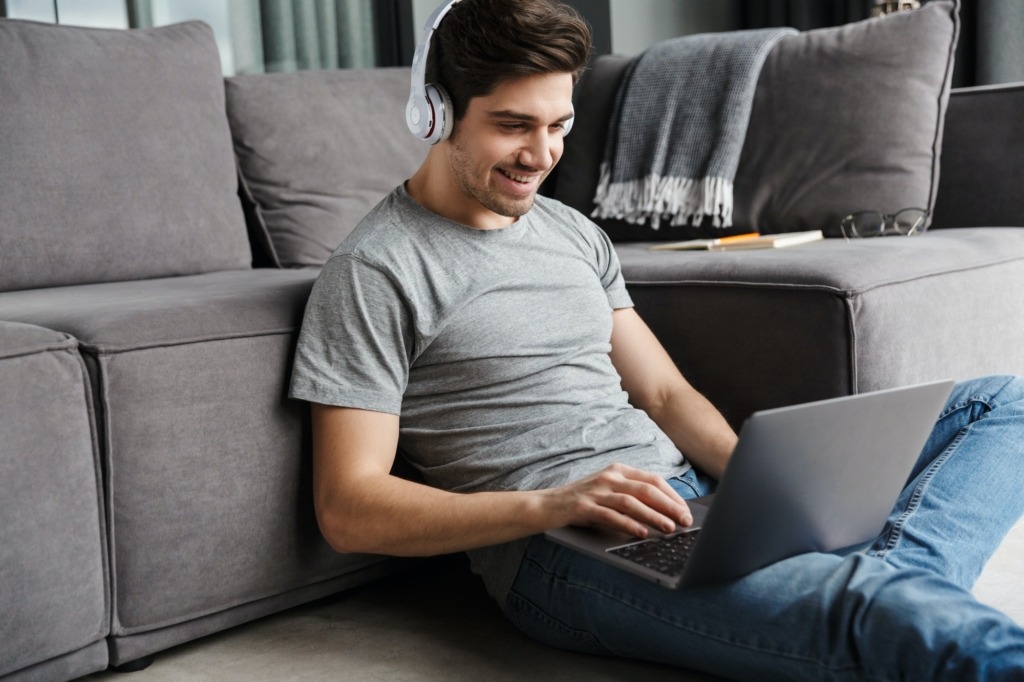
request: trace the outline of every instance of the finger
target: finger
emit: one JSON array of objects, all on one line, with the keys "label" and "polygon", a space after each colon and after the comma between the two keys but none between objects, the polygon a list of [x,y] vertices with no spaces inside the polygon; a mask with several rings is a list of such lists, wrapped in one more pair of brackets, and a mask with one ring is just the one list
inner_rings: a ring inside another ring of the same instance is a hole
[{"label": "finger", "polygon": [[602,505],[610,508],[640,523],[660,530],[666,533],[673,532],[677,526],[677,522],[671,517],[652,507],[643,500],[635,495],[627,493],[615,493],[605,496],[601,501]]},{"label": "finger", "polygon": [[661,478],[650,482],[633,481],[624,483],[619,492],[625,492],[637,499],[649,508],[658,514],[657,521],[650,524],[668,533],[675,530],[677,525],[688,526],[692,524],[692,514],[686,501]]},{"label": "finger", "polygon": [[631,467],[627,465],[621,465],[622,469],[622,473],[625,477],[645,482],[655,486],[671,499],[678,503],[685,504],[685,499],[663,478],[653,473]]},{"label": "finger", "polygon": [[688,526],[692,524],[692,517],[688,505],[664,479],[654,474],[622,464],[614,464],[570,487],[576,500],[574,516],[577,523],[605,525],[618,528],[635,535],[646,536],[647,527],[657,528],[666,533],[676,530],[677,525]]},{"label": "finger", "polygon": [[649,527],[628,515],[606,506],[596,504],[590,515],[590,521],[585,525],[599,526],[622,532],[636,537],[645,538],[649,535]]},{"label": "finger", "polygon": [[657,528],[665,532],[671,532],[677,527],[675,522],[652,508],[632,494],[608,489],[600,491],[592,491],[587,502],[580,508],[586,524],[608,526],[641,537],[647,537],[649,528]]}]

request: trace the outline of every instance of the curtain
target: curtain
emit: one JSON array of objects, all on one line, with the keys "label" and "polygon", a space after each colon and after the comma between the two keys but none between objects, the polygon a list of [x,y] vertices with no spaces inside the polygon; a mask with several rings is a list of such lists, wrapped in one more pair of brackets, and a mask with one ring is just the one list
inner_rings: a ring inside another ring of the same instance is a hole
[{"label": "curtain", "polygon": [[960,41],[957,51],[953,84],[958,87],[1024,81],[1024,4],[1019,0],[961,0],[961,14],[962,24]]},{"label": "curtain", "polygon": [[206,21],[212,28],[220,50],[224,74],[347,68],[370,68],[378,65],[378,35],[375,8],[382,0],[225,0],[126,0],[128,24],[133,27],[145,27],[195,19]]},{"label": "curtain", "polygon": [[803,31],[822,27],[839,25],[869,17],[871,0],[737,0],[740,28],[747,29],[787,26]]},{"label": "curtain", "polygon": [[265,71],[289,71],[310,69],[353,68],[369,68],[376,64],[376,47],[372,0],[260,0],[260,7]]},{"label": "curtain", "polygon": [[[957,87],[1024,81],[1024,2],[1020,0],[961,0],[961,31],[955,59],[953,85]],[[838,25],[867,18],[874,3],[870,0],[736,0],[741,28],[758,28],[780,26],[790,26],[802,30]]]}]

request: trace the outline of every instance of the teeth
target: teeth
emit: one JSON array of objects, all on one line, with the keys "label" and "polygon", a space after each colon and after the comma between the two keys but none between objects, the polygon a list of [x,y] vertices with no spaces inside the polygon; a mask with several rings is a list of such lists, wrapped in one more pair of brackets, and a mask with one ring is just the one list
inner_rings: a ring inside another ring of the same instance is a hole
[{"label": "teeth", "polygon": [[530,176],[523,176],[517,175],[511,172],[503,170],[503,174],[517,182],[524,183],[530,182],[531,178]]}]

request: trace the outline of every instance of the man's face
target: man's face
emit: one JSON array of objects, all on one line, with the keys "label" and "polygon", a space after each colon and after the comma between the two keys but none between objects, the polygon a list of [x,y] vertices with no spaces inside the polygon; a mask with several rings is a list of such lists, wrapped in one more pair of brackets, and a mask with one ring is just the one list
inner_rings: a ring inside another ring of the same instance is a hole
[{"label": "man's face", "polygon": [[449,155],[456,196],[450,197],[462,223],[483,229],[507,226],[530,209],[540,185],[557,163],[563,151],[563,125],[572,114],[572,76],[568,72],[530,76],[503,82],[489,95],[471,99],[463,118],[457,122],[449,143]]}]

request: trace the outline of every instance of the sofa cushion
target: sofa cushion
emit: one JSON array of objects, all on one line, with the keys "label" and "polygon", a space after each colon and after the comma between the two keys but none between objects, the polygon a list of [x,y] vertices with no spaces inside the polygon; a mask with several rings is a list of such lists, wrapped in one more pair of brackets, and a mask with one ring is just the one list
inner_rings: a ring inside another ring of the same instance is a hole
[{"label": "sofa cushion", "polygon": [[120,282],[11,292],[0,295],[0,317],[38,324],[75,335],[95,382],[104,434],[103,465],[109,485],[109,515],[113,562],[112,663],[123,662],[295,603],[325,595],[328,583],[335,589],[369,579],[381,572],[383,558],[334,552],[320,535],[313,510],[307,404],[286,398],[290,366],[306,300],[318,272],[314,269],[287,270],[255,269],[133,282]]},{"label": "sofa cushion", "polygon": [[[894,211],[907,207],[933,208],[944,114],[948,100],[950,71],[958,32],[957,4],[948,0],[936,0],[916,11],[788,36],[773,49],[762,68],[734,187],[734,229],[725,231],[699,226],[663,226],[657,230],[616,220],[597,220],[615,241],[673,240],[757,230],[765,233],[822,229],[832,233],[843,216],[858,210]],[[576,94],[577,124],[567,142],[553,192],[555,197],[589,215],[591,209],[615,93],[632,59],[617,56],[599,58],[578,86]]]},{"label": "sofa cushion", "polygon": [[183,345],[256,335],[296,333],[301,322],[306,299],[318,272],[311,269],[284,272],[270,269],[208,273],[196,276],[50,288],[6,293],[0,297],[0,318],[46,327],[73,335],[87,353],[109,354],[170,345]]},{"label": "sofa cushion", "polygon": [[409,68],[391,68],[368,70],[318,71],[287,74],[247,75],[226,79],[227,108],[242,177],[255,206],[256,230],[271,262],[280,267],[322,265],[341,241],[379,200],[413,173],[425,157],[429,146],[415,140],[404,123],[404,110],[409,91]]},{"label": "sofa cushion", "polygon": [[249,267],[251,257],[237,192],[237,174],[226,117],[219,55],[210,27],[198,22],[131,31],[58,26],[0,19],[0,186],[0,229],[4,238],[0,256],[0,291],[178,275]]},{"label": "sofa cushion", "polygon": [[649,251],[644,243],[616,244],[626,283],[637,309],[694,385],[724,410],[735,425],[755,410],[948,377],[964,379],[984,374],[1024,374],[1024,297],[1006,294],[1008,283],[1024,279],[1024,228],[999,227],[935,230],[918,237],[898,237],[844,241],[836,238],[777,250],[717,252]]},{"label": "sofa cushion", "polygon": [[14,672],[15,679],[71,679],[106,668],[108,656],[104,639],[109,630],[106,553],[96,444],[86,372],[75,340],[62,333],[29,325],[0,321],[0,520],[0,662],[0,679]]},{"label": "sofa cushion", "polygon": [[834,28],[811,31],[781,41],[764,65],[755,96],[755,106],[736,179],[736,224],[768,233],[820,229],[837,236],[840,220],[849,213],[868,209],[892,214],[905,207],[934,209],[945,113],[948,102],[954,54],[959,31],[958,2],[943,0],[924,4],[921,9]]}]

